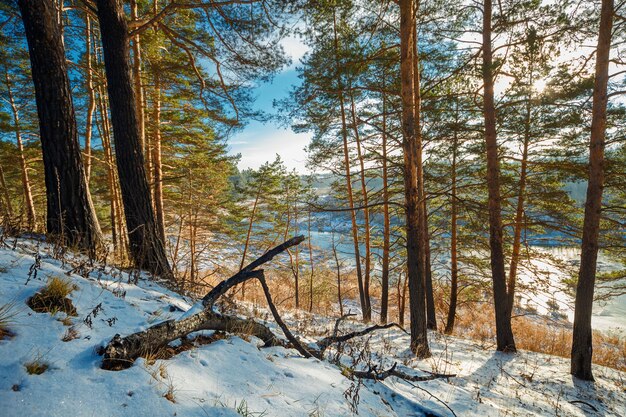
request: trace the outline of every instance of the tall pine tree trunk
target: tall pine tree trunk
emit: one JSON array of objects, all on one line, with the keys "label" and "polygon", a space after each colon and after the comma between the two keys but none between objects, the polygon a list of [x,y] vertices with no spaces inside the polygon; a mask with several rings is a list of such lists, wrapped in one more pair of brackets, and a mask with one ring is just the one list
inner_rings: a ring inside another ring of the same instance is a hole
[{"label": "tall pine tree trunk", "polygon": [[[418,35],[417,28],[417,21],[413,26],[413,52],[412,56],[414,79],[414,94],[415,106],[414,106],[416,126],[416,140],[418,173],[417,171],[418,192],[420,204],[419,213],[419,224],[421,240],[418,249],[423,271],[425,290],[427,317],[427,325],[428,329],[437,330],[435,311],[431,268],[430,261],[430,243],[428,225],[427,209],[423,165],[423,146],[420,122],[421,102],[421,75],[419,64]],[[419,9],[419,2],[416,8]]]},{"label": "tall pine tree trunk", "polygon": [[353,92],[350,92],[351,106],[351,115],[353,128],[357,150],[357,154],[360,166],[360,178],[363,207],[365,235],[364,233],[365,247],[365,265],[363,279],[363,288],[365,304],[364,321],[371,321],[371,302],[369,289],[370,285],[371,261],[371,236],[369,203],[366,178],[365,173],[365,162],[361,142],[360,134],[358,128],[358,124],[354,99]]},{"label": "tall pine tree trunk", "polygon": [[85,59],[87,68],[86,71],[86,88],[88,96],[88,103],[85,130],[85,168],[87,184],[89,184],[91,175],[92,159],[92,148],[91,144],[93,125],[93,116],[96,108],[95,93],[93,82],[93,75],[91,41],[91,19],[88,12],[86,13],[85,20],[86,20],[85,41]]},{"label": "tall pine tree trunk", "polygon": [[111,142],[111,135],[107,109],[103,92],[104,88],[100,85],[97,89],[97,109],[99,110],[100,118],[96,118],[96,122],[103,149],[109,195],[109,207],[112,241],[115,255],[121,260],[126,259],[126,247],[125,230],[122,217],[122,209],[119,196],[119,188],[115,170],[115,164]]},{"label": "tall pine tree trunk", "polygon": [[[25,205],[26,206],[27,226],[29,230],[34,230],[37,228],[36,221],[36,213],[31,188],[26,161],[25,157],[20,124],[19,113],[13,94],[10,77],[7,69],[5,66],[5,78],[8,98],[12,111],[15,133],[17,147],[21,173],[21,179]],[[10,200],[8,200],[8,206],[10,212],[11,210]]]},{"label": "tall pine tree trunk", "polygon": [[[525,198],[528,169],[528,150],[530,141],[531,129],[531,120],[532,96],[529,94],[526,105],[526,109],[524,129],[524,136],[522,148],[522,153],[519,182],[518,185],[518,197],[516,205],[516,212],[514,222],[514,228],[513,245],[509,270],[507,290],[507,295],[508,309],[512,314],[514,305],[516,284],[517,270],[519,264],[521,248],[521,235],[523,227]],[[531,79],[529,84],[532,85],[532,71],[531,74]]]},{"label": "tall pine tree trunk", "polygon": [[332,247],[333,256],[335,263],[337,283],[337,297],[339,308],[340,316],[343,316],[344,312],[343,307],[342,293],[341,284],[341,266],[338,255],[337,250],[337,246],[335,240],[335,235],[334,230],[331,233],[332,243],[331,241]]},{"label": "tall pine tree trunk", "polygon": [[155,90],[154,113],[154,118],[153,122],[154,128],[154,139],[152,145],[153,162],[154,200],[156,223],[160,238],[165,242],[165,220],[163,198],[163,185],[162,162],[162,157],[161,144],[162,140],[161,133],[161,90],[159,74],[155,74]]},{"label": "tall pine tree trunk", "polygon": [[[261,189],[259,188],[256,195],[249,221],[248,226],[242,257],[240,263],[240,270],[245,266],[245,262],[250,243],[251,234],[259,201],[261,194]],[[241,296],[245,301],[245,296],[246,282],[241,284]],[[299,304],[298,293],[296,293],[296,306],[300,305]]]},{"label": "tall pine tree trunk", "polygon": [[[340,106],[341,124],[341,131],[343,146],[344,164],[346,179],[346,188],[351,216],[352,234],[354,248],[357,277],[357,282],[359,293],[360,303],[364,320],[368,320],[366,317],[366,304],[360,253],[357,221],[353,195],[348,140],[348,132],[343,85],[339,78],[338,97]],[[333,23],[334,45],[335,61],[336,71],[339,76],[341,70],[339,59],[339,38],[338,36],[336,10],[333,8]]]},{"label": "tall pine tree trunk", "polygon": [[[148,152],[145,146],[145,120],[143,88],[141,78],[141,52],[140,35],[136,33],[132,38],[132,69],[136,104],[140,143],[141,149],[146,153]],[[131,0],[130,3],[131,18],[134,22],[138,20],[138,5],[137,0]]]},{"label": "tall pine tree trunk", "polygon": [[311,211],[309,208],[308,213],[307,223],[308,239],[308,246],[310,267],[309,284],[309,312],[312,312],[313,306],[313,302],[314,290],[313,286],[314,278],[314,263],[313,252],[311,242]]},{"label": "tall pine tree trunk", "polygon": [[131,73],[127,24],[121,0],[97,0],[97,5],[108,86],[109,100],[116,152],[116,159],[130,244],[130,252],[137,267],[168,278],[173,278],[166,256],[164,244],[159,235],[150,196],[150,189],[146,177],[135,93]]},{"label": "tall pine tree trunk", "polygon": [[2,165],[0,165],[0,190],[2,193],[2,197],[0,197],[0,208],[3,210],[0,213],[3,217],[7,217],[10,219],[13,215],[13,210],[11,201],[8,189],[6,183],[4,172]]},{"label": "tall pine tree trunk", "polygon": [[47,232],[61,239],[64,243],[82,248],[94,254],[102,243],[102,237],[94,209],[89,196],[79,142],[63,43],[61,28],[57,19],[57,8],[52,0],[20,0],[19,3],[29,48],[40,127],[40,133],[43,155],[47,202]]},{"label": "tall pine tree trunk", "polygon": [[571,372],[575,377],[585,380],[593,380],[591,365],[592,361],[592,337],[591,320],[597,262],[599,229],[604,181],[604,155],[608,96],[607,92],[609,59],[613,21],[614,5],[613,0],[603,0],[602,4],[596,60],[595,82],[593,96],[592,123],[591,129],[588,182],[583,230],[580,267],[576,294],[571,363]]},{"label": "tall pine tree trunk", "polygon": [[458,278],[457,231],[457,168],[458,146],[458,133],[457,129],[458,123],[458,104],[456,104],[455,121],[455,125],[453,137],[451,173],[451,225],[450,246],[451,268],[450,299],[446,325],[444,332],[451,335],[454,329],[458,296]]},{"label": "tall pine tree trunk", "polygon": [[409,287],[411,344],[410,349],[420,358],[425,358],[431,356],[427,338],[426,302],[425,295],[423,255],[421,245],[423,241],[422,236],[420,186],[418,179],[420,171],[420,156],[419,97],[415,97],[415,93],[420,90],[416,86],[419,82],[419,75],[415,73],[414,57],[416,41],[414,28],[416,24],[415,13],[416,9],[414,0],[400,0],[400,12],[401,62],[400,67],[402,106],[402,122],[404,165],[404,175],[406,223],[407,257],[407,279]]},{"label": "tall pine tree trunk", "polygon": [[508,307],[503,247],[503,236],[501,216],[500,174],[496,126],[496,112],[494,100],[494,86],[492,44],[491,39],[492,0],[484,0],[483,21],[483,66],[482,71],[484,87],[484,106],[485,138],[487,153],[487,171],[488,203],[490,234],[490,256],[496,324],[497,351],[515,352],[516,350],[511,324],[511,312]]},{"label": "tall pine tree trunk", "polygon": [[[385,89],[385,85],[383,84],[382,105],[382,165],[383,187],[383,214],[384,218],[383,233],[383,251],[382,256],[381,287],[381,310],[380,321],[385,324],[388,319],[389,282],[390,246],[390,225],[389,202],[388,160],[387,145],[387,119],[386,110],[387,112]],[[385,74],[383,74],[383,82],[385,82]]]},{"label": "tall pine tree trunk", "polygon": [[430,237],[428,227],[428,211],[425,193],[422,193],[422,202],[423,230],[422,234],[423,238],[424,258],[424,274],[427,311],[427,327],[431,330],[437,330],[436,312],[434,298],[434,290],[432,276],[430,242]]}]

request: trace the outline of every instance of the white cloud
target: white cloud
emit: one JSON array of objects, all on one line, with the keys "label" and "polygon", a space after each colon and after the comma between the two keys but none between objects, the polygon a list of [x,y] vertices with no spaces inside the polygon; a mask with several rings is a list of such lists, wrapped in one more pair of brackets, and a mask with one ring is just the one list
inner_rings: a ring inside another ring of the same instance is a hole
[{"label": "white cloud", "polygon": [[309,48],[306,44],[304,44],[301,38],[297,36],[290,36],[283,39],[281,43],[287,55],[292,58],[292,65],[286,68],[286,70],[290,69],[294,67],[299,64],[299,60],[308,52]]},{"label": "white cloud", "polygon": [[295,133],[290,130],[276,128],[275,126],[265,125],[256,122],[252,122],[241,135],[243,138],[237,137],[237,139],[229,142],[231,154],[241,154],[241,158],[238,165],[239,169],[253,168],[255,169],[261,166],[265,162],[274,160],[276,153],[280,155],[288,169],[295,169],[299,172],[304,173],[308,172],[305,166],[306,158],[306,153],[304,149],[308,144],[310,140],[310,136],[305,133]]}]

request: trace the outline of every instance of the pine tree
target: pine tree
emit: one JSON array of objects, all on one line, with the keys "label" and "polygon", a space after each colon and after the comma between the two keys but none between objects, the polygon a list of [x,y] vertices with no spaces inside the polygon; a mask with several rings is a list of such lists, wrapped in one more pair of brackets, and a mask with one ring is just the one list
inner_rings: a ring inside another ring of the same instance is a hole
[{"label": "pine tree", "polygon": [[47,231],[69,245],[77,246],[95,254],[101,246],[102,238],[99,226],[89,194],[77,136],[77,127],[67,71],[65,53],[60,25],[56,17],[56,7],[52,1],[34,2],[24,0],[19,3],[29,48],[33,80],[35,87],[45,171],[47,200]]}]

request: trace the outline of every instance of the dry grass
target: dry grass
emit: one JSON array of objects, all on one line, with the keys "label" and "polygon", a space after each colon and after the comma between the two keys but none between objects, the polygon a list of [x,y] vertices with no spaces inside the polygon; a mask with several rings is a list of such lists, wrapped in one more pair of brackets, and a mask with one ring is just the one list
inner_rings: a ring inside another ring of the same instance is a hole
[{"label": "dry grass", "polygon": [[73,326],[67,329],[62,339],[63,342],[68,342],[72,340],[79,339],[80,335],[77,329]]},{"label": "dry grass", "polygon": [[[564,323],[554,323],[538,316],[520,316],[512,318],[512,326],[517,348],[525,350],[567,358],[571,355],[572,330]],[[487,347],[495,346],[494,310],[487,304],[483,304],[478,308],[463,307],[458,313],[455,328],[453,334],[458,337],[475,340]],[[613,335],[607,335],[594,330],[593,337],[594,347],[593,358],[594,363],[626,372],[626,339]]]},{"label": "dry grass", "polygon": [[[512,324],[517,346],[520,349],[569,358],[571,353],[571,330],[566,322],[556,323],[535,315],[514,317]],[[475,301],[459,306],[453,335],[478,342],[485,348],[491,349],[495,347],[495,333],[493,308],[490,303],[480,303]],[[330,316],[337,314],[337,282],[335,270],[317,267],[313,280],[313,313]],[[626,371],[626,338],[594,332],[594,363],[620,370]],[[268,270],[266,276],[272,297],[277,307],[283,311],[295,309],[295,284],[293,274],[287,271]],[[245,300],[256,306],[267,307],[265,296],[259,283],[253,280],[246,283]],[[355,272],[341,275],[342,296],[344,300],[358,300],[358,292]],[[445,325],[447,311],[448,289],[436,287],[435,292],[436,307],[438,312],[438,322],[441,328]],[[309,271],[302,271],[300,277],[300,313],[309,309],[310,299]],[[199,280],[205,284],[196,286],[197,293],[203,295],[231,273],[223,270],[219,279],[216,275],[203,277]],[[400,321],[397,307],[398,289],[390,286],[388,320]],[[485,294],[479,287],[465,291],[465,296],[473,300],[481,300]],[[372,280],[370,290],[374,307],[380,296],[380,287],[376,280]],[[242,300],[240,286],[234,291],[234,298]],[[408,301],[404,317],[408,315]],[[377,312],[373,311],[373,318],[376,319]]]},{"label": "dry grass", "polygon": [[155,358],[150,361],[147,358],[145,364],[147,372],[160,388],[164,386],[165,390],[162,396],[169,401],[176,404],[176,399],[175,394],[177,390],[174,385],[173,380],[167,370],[167,363],[163,361],[157,364]]},{"label": "dry grass", "polygon": [[24,364],[27,372],[31,375],[41,375],[49,369],[49,364],[42,359],[41,355],[37,355],[33,360]]},{"label": "dry grass", "polygon": [[15,325],[14,319],[18,313],[16,310],[14,303],[8,303],[0,306],[0,340],[13,337],[15,334],[10,330],[10,326]]},{"label": "dry grass", "polygon": [[68,316],[78,316],[77,312],[72,302],[68,297],[77,287],[69,280],[54,276],[48,280],[48,284],[32,297],[27,302],[30,308],[34,311],[38,312],[55,314],[59,312],[63,312]]},{"label": "dry grass", "polygon": [[[317,267],[313,276],[313,298],[312,313],[324,315],[336,315],[338,302],[336,273],[331,270]],[[287,271],[266,270],[265,275],[274,302],[280,310],[291,310],[296,309],[295,285],[295,279],[292,273]],[[247,301],[257,306],[266,306],[267,304],[263,290],[259,282],[253,279],[247,282],[245,286],[245,298],[242,297],[241,286],[236,287],[233,293],[234,298]],[[299,310],[309,311],[311,296],[310,271],[302,270],[299,277]],[[342,290],[342,297],[345,305],[345,300],[358,298],[358,293],[355,274],[342,274],[341,284]],[[202,296],[226,277],[231,275],[227,273],[221,277],[209,276],[202,278],[204,285],[196,287],[195,294]]]},{"label": "dry grass", "polygon": [[48,281],[47,285],[42,289],[41,293],[49,297],[54,298],[64,298],[79,288],[68,279],[60,278],[62,277],[52,276]]}]

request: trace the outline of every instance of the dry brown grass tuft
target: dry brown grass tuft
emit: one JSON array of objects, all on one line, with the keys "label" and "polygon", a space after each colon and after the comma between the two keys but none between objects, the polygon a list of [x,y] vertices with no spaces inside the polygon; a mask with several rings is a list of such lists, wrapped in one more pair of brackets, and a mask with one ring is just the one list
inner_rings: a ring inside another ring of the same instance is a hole
[{"label": "dry brown grass tuft", "polygon": [[62,339],[63,342],[68,342],[72,340],[78,339],[80,336],[79,331],[78,333],[77,329],[73,326],[67,329]]},{"label": "dry brown grass tuft", "polygon": [[59,312],[63,312],[68,316],[78,316],[77,311],[72,302],[67,296],[78,288],[68,280],[55,276],[48,280],[48,284],[26,302],[32,310],[38,312],[55,314]]},{"label": "dry brown grass tuft", "polygon": [[[554,323],[538,316],[520,316],[512,318],[512,326],[517,348],[525,350],[567,358],[571,355],[572,330],[564,323]],[[491,347],[495,345],[494,313],[492,308],[487,308],[488,304],[483,304],[478,308],[462,307],[458,313],[453,335],[463,338],[470,339],[480,342],[484,347]],[[615,335],[608,335],[594,330],[593,339],[594,348],[593,357],[594,363],[626,372],[626,339]]]},{"label": "dry brown grass tuft", "polygon": [[32,375],[41,375],[49,369],[49,365],[47,362],[43,361],[41,355],[37,355],[33,360],[24,364],[27,372]]},{"label": "dry brown grass tuft", "polygon": [[16,335],[10,330],[10,326],[14,324],[14,319],[18,313],[15,308],[15,303],[8,303],[0,306],[0,340],[7,338],[11,338]]}]

